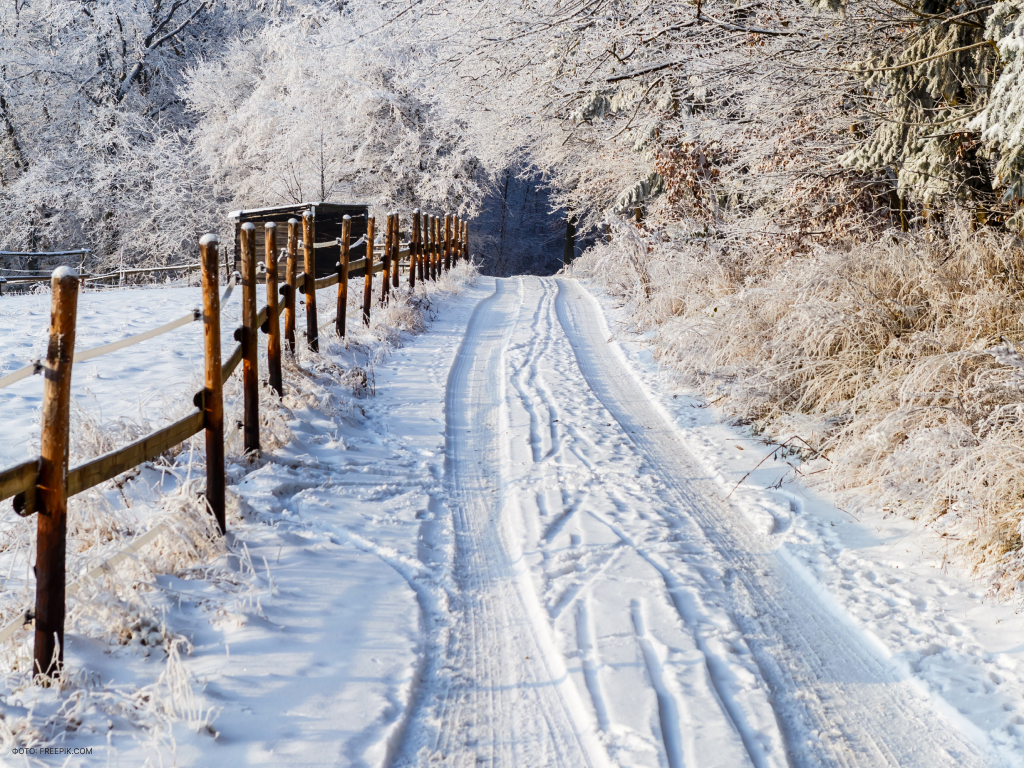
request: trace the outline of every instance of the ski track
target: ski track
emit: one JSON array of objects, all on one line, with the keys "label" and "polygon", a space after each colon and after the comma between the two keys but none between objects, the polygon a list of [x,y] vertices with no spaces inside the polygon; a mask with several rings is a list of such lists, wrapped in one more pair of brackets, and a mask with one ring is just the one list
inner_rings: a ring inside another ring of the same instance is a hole
[{"label": "ski track", "polygon": [[851,621],[826,604],[805,577],[725,499],[608,341],[596,302],[572,279],[495,279],[495,292],[476,305],[447,380],[444,500],[452,514],[452,615],[428,644],[444,658],[431,659],[395,764],[471,766],[826,766],[979,766],[985,764],[977,749]]}]

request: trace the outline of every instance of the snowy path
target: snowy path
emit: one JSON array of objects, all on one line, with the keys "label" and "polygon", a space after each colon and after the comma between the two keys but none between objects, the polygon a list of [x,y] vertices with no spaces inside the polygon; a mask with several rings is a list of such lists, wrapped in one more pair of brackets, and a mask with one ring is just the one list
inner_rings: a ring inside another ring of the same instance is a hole
[{"label": "snowy path", "polygon": [[448,765],[799,766],[969,766],[985,764],[977,751],[914,683],[901,674],[852,622],[820,599],[817,591],[759,530],[727,502],[610,344],[597,304],[573,280],[504,280],[475,310],[449,376],[446,403],[447,452],[444,495],[453,512],[457,596],[442,658],[429,666],[398,762]]},{"label": "snowy path", "polygon": [[[88,685],[64,692],[23,686],[0,689],[0,723],[45,727],[44,742],[96,749],[90,757],[41,756],[30,765],[252,765],[621,767],[646,768],[829,766],[1018,766],[1024,745],[1024,617],[981,598],[975,582],[951,572],[921,526],[901,518],[856,521],[787,477],[788,463],[753,469],[772,446],[728,424],[701,400],[669,391],[639,345],[622,336],[609,344],[615,313],[570,279],[469,280],[424,294],[430,328],[385,345],[364,329],[362,344],[331,344],[293,377],[289,396],[265,403],[275,441],[258,461],[232,461],[228,471],[235,505],[225,552],[184,568],[170,549],[145,548],[146,562],[74,600],[67,658]],[[161,345],[119,354],[75,382],[81,413],[104,428],[133,401],[157,420],[167,415],[154,404],[177,401],[195,385],[195,328],[187,327]],[[98,344],[132,331],[112,322],[129,302],[140,309],[140,328],[166,322],[195,294],[184,288],[87,295],[83,336]],[[82,502],[81,515],[110,514],[122,523],[175,511],[177,484],[161,465]],[[18,427],[0,447],[9,462],[29,451],[40,382],[28,380],[4,391],[0,407]],[[29,296],[3,306],[12,361],[41,344],[38,318],[46,297]],[[183,641],[181,659],[109,632],[140,617]],[[0,557],[1,597],[20,611],[29,564],[23,547]],[[81,552],[79,566],[121,546],[116,540]],[[120,578],[151,584],[150,592],[124,591]],[[192,454],[184,452],[172,469],[187,477]],[[352,391],[361,369],[374,396]]]}]

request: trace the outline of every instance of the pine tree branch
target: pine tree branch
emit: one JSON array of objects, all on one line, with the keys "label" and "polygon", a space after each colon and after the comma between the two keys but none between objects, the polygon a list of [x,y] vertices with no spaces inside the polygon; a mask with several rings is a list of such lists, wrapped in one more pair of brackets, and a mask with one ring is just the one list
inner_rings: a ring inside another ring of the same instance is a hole
[{"label": "pine tree branch", "polygon": [[993,42],[989,40],[985,40],[977,43],[941,52],[932,56],[917,60],[889,67],[864,69],[830,68],[822,68],[810,67],[807,69],[820,69],[823,71],[833,71],[851,74],[866,74],[878,72],[884,72],[895,71],[919,65],[952,54],[986,46],[994,46]]}]

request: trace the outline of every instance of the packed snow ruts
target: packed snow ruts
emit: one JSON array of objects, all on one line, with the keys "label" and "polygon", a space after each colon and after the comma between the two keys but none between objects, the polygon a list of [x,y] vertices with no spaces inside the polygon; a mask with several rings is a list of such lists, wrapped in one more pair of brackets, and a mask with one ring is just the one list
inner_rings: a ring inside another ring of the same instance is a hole
[{"label": "packed snow ruts", "polygon": [[444,668],[421,698],[403,753],[404,760],[460,764],[787,765],[983,765],[979,748],[850,620],[839,614],[743,515],[721,500],[722,493],[690,458],[668,422],[609,346],[596,306],[575,281],[497,281],[494,294],[475,311],[449,379],[447,425],[449,488],[456,548],[454,580],[459,587]]}]

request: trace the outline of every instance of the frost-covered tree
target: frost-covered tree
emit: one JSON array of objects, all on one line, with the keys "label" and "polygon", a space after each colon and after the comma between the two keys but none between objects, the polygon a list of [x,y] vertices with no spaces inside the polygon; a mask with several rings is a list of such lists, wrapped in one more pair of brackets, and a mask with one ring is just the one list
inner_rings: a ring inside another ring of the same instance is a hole
[{"label": "frost-covered tree", "polygon": [[[208,166],[220,194],[242,208],[311,200],[340,200],[369,203],[379,209],[423,207],[474,213],[479,201],[479,164],[462,139],[459,121],[448,116],[432,101],[437,85],[431,69],[432,51],[413,49],[378,31],[387,21],[371,8],[348,5],[340,11],[331,8],[264,28],[250,37],[232,40],[223,57],[203,63],[191,72],[184,92],[190,107],[199,115],[194,152]],[[359,24],[366,25],[371,34],[361,35]]]},{"label": "frost-covered tree", "polygon": [[[985,37],[996,44],[1002,68],[992,86],[989,99],[983,110],[971,123],[971,127],[982,132],[982,138],[995,152],[997,160],[994,170],[996,188],[1002,192],[1003,202],[1015,203],[1024,197],[1024,55],[1024,15],[1021,3],[1016,1],[998,2],[993,6],[985,27]],[[1008,223],[1018,230],[1024,227],[1024,212],[1019,208]]]},{"label": "frost-covered tree", "polygon": [[155,0],[151,2],[46,0],[39,3],[16,2],[0,10],[0,244],[18,250],[90,245],[101,261],[180,260],[181,235],[208,225],[208,203],[201,189],[202,177],[189,159],[188,117],[183,112],[178,90],[183,70],[224,36],[238,31],[239,9],[201,0]]},{"label": "frost-covered tree", "polygon": [[991,197],[992,187],[988,161],[971,120],[987,102],[998,58],[984,35],[985,19],[992,6],[972,1],[925,0],[917,3],[882,6],[869,29],[874,44],[872,54],[855,68],[862,74],[865,91],[854,98],[864,119],[862,140],[842,159],[845,164],[869,173],[883,171],[895,176],[901,198],[907,196],[933,207],[952,199],[966,200],[976,206]]},{"label": "frost-covered tree", "polygon": [[835,34],[847,22],[840,13],[811,13],[801,2],[758,2],[738,7],[725,0],[707,0],[696,5],[676,0],[652,0],[638,5],[602,0],[584,5],[545,2],[477,3],[459,13],[459,50],[450,56],[465,88],[465,110],[479,145],[476,151],[493,166],[514,150],[542,169],[555,193],[554,203],[578,218],[584,231],[600,226],[606,217],[645,213],[686,233],[698,232],[720,237],[772,236],[818,229],[852,211],[872,206],[877,198],[864,191],[875,182],[858,170],[844,170],[837,161],[855,142],[849,128],[856,121],[846,106],[851,90],[863,87],[843,69],[855,48]]}]

